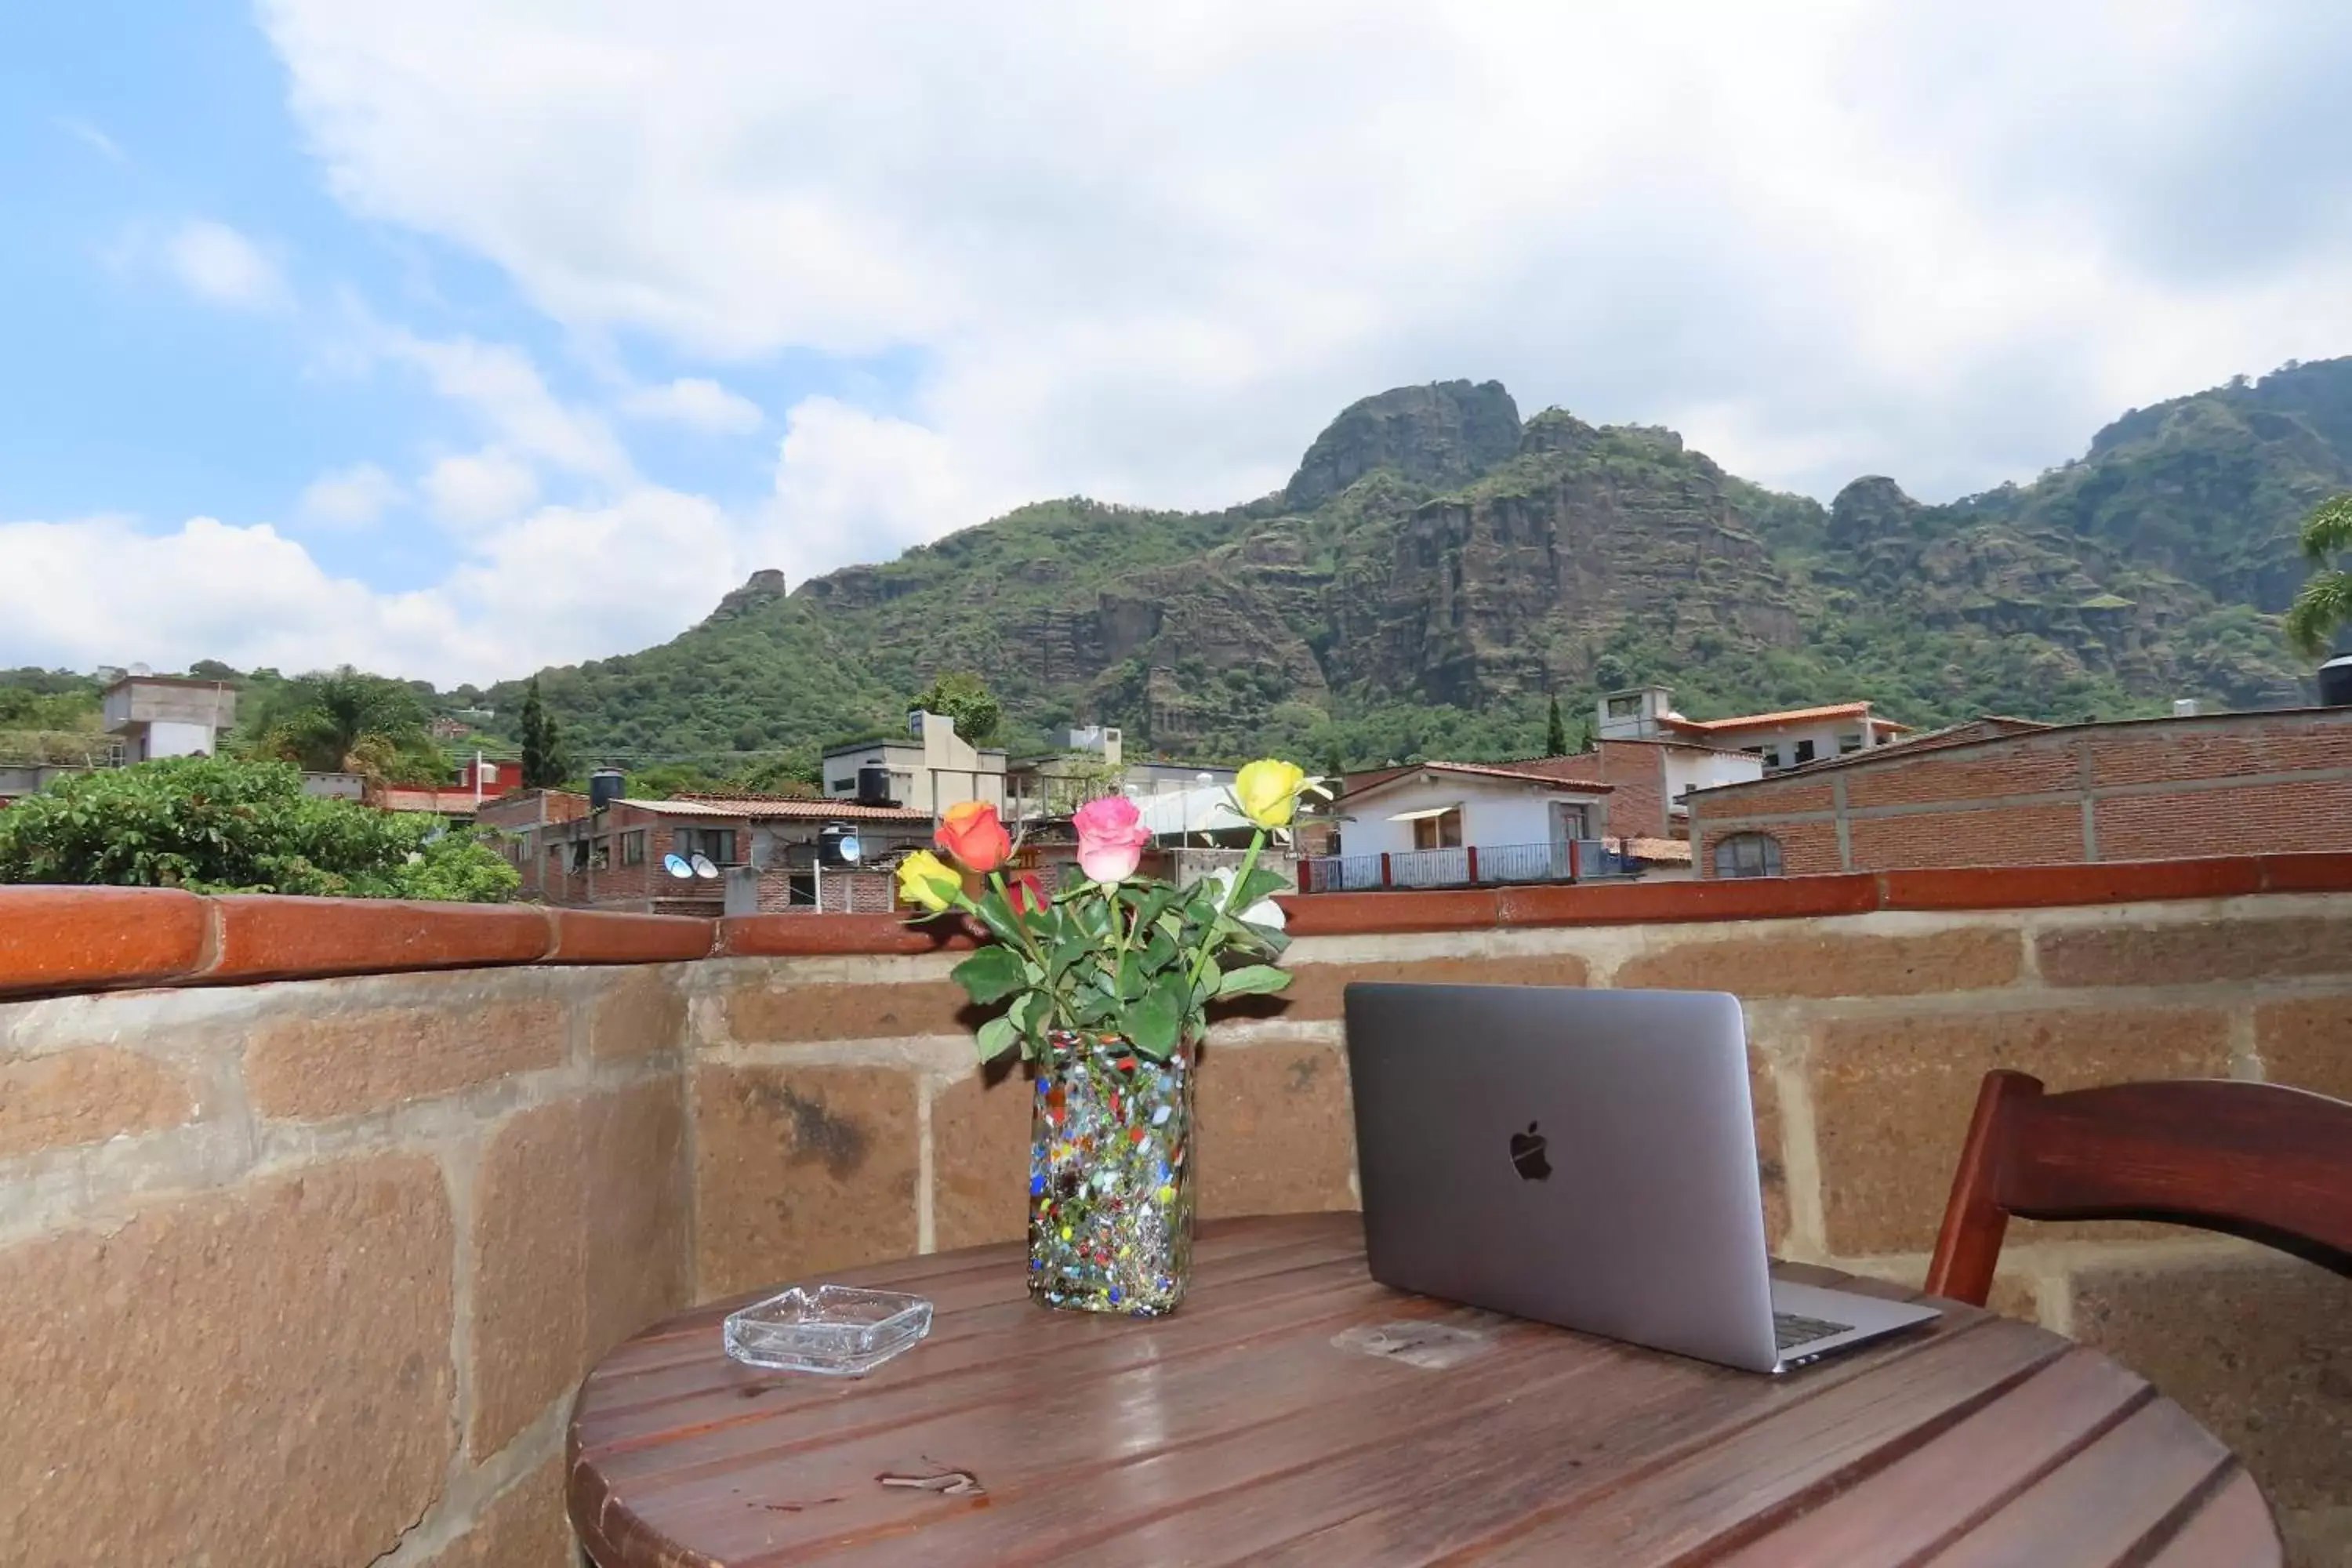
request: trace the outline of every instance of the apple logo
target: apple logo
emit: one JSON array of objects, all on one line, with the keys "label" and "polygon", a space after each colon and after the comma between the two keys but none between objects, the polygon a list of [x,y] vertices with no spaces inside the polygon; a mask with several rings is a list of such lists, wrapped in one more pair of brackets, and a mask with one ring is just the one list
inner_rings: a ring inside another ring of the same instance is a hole
[{"label": "apple logo", "polygon": [[1531,1181],[1548,1180],[1552,1172],[1546,1152],[1549,1140],[1538,1131],[1538,1123],[1531,1121],[1525,1132],[1512,1134],[1509,1146],[1511,1162],[1522,1179]]}]

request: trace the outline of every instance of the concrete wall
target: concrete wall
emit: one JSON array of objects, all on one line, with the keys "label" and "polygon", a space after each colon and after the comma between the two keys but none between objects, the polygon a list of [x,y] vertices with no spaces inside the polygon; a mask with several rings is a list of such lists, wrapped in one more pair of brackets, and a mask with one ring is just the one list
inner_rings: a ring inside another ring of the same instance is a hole
[{"label": "concrete wall", "polygon": [[[567,1566],[558,1458],[568,1391],[609,1343],[679,1304],[916,1251],[1020,1237],[1030,1096],[1018,1075],[992,1083],[977,1070],[949,952],[886,917],[755,917],[725,924],[721,956],[672,963],[707,927],[564,911],[453,910],[0,889],[0,990],[204,981],[211,985],[0,1003],[0,1390],[16,1415],[0,1452],[0,1561],[14,1564],[197,1557],[263,1563]],[[2027,1068],[2063,1088],[2125,1079],[2231,1075],[2352,1095],[2352,857],[2074,871],[1315,897],[1293,904],[1295,986],[1279,1006],[1214,1025],[1200,1072],[1200,1168],[1207,1215],[1351,1207],[1358,1201],[1339,1000],[1349,980],[1727,987],[1748,999],[1769,1227],[1781,1254],[1903,1279],[1920,1278],[1979,1077],[1995,1064]],[[2019,1226],[2011,1234],[1995,1304],[2102,1346],[2155,1379],[2246,1457],[2312,1563],[2352,1563],[2352,1284],[2243,1243],[2154,1227]],[[339,967],[468,962],[438,973],[339,977]]]}]

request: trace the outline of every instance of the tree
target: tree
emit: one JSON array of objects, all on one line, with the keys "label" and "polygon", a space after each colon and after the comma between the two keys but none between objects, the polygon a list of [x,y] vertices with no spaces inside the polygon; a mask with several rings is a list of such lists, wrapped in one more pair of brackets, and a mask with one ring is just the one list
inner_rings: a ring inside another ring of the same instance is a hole
[{"label": "tree", "polygon": [[1546,745],[1546,755],[1557,757],[1569,754],[1569,741],[1559,701],[1556,693],[1549,700]]},{"label": "tree", "polygon": [[914,698],[911,708],[952,718],[958,736],[975,747],[990,745],[997,737],[1003,717],[1001,703],[988,691],[978,674],[965,671],[940,675],[928,689]]},{"label": "tree", "polygon": [[292,763],[308,772],[356,773],[375,783],[438,785],[447,778],[451,764],[430,736],[428,710],[411,684],[359,671],[347,665],[330,671],[313,671],[267,690],[248,728],[258,736],[250,749],[254,756]]},{"label": "tree", "polygon": [[2291,644],[2304,655],[2316,657],[2325,653],[2336,632],[2352,624],[2352,493],[2345,493],[2322,503],[2307,518],[2302,528],[2301,546],[2314,572],[2287,612],[2284,626]]},{"label": "tree", "polygon": [[557,722],[542,703],[538,678],[534,676],[529,685],[520,716],[521,743],[520,771],[522,785],[527,788],[559,788],[571,770],[563,748]]},{"label": "tree", "polygon": [[177,887],[198,892],[269,892],[330,896],[502,901],[515,891],[520,877],[504,858],[467,829],[454,829],[436,816],[388,813],[350,802],[310,796],[299,769],[284,762],[180,756],[60,778],[0,814],[0,882]]}]

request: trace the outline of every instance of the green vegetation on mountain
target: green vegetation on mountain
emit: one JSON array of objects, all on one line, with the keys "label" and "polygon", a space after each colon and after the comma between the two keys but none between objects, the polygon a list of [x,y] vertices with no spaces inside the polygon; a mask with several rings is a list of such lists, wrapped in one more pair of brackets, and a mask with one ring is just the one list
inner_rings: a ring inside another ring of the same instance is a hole
[{"label": "green vegetation on mountain", "polygon": [[[1738,479],[1662,427],[1591,426],[1557,409],[1524,420],[1500,384],[1455,382],[1392,390],[1351,405],[1318,437],[1282,491],[1219,512],[1157,512],[1071,498],[1027,506],[878,564],[853,566],[797,585],[761,571],[670,643],[534,677],[576,760],[741,788],[805,781],[828,740],[900,728],[907,707],[944,678],[974,674],[1002,708],[997,740],[1019,754],[1074,721],[1120,725],[1130,757],[1238,758],[1275,752],[1328,768],[1425,756],[1528,756],[1551,745],[1555,696],[1573,741],[1600,690],[1648,679],[1672,684],[1682,710],[1700,717],[1862,697],[1920,726],[1997,711],[2060,721],[2159,713],[2180,696],[2245,709],[2305,700],[2309,659],[2288,647],[2280,619],[2307,576],[2299,525],[2323,500],[2352,488],[2352,359],[2297,365],[2128,413],[2095,436],[2085,455],[2035,479],[1939,506],[1917,502],[1887,477],[1859,478],[1826,506]],[[427,700],[513,742],[527,687],[517,680]]]}]

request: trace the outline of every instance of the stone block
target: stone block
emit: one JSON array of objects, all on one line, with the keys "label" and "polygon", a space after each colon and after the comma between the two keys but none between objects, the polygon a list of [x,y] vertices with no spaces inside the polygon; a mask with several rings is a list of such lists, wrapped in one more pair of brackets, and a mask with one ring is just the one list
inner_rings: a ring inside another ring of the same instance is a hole
[{"label": "stone block", "polygon": [[688,1005],[677,973],[665,967],[633,970],[603,977],[603,984],[583,1005],[587,1010],[590,1053],[595,1060],[642,1058],[682,1047]]},{"label": "stone block", "polygon": [[1769,1063],[1761,1050],[1751,1043],[1748,1052],[1750,1086],[1766,1227],[1768,1248],[1777,1254],[1786,1238],[1790,1224],[1790,1201],[1783,1148],[1782,1121],[1778,1086]]},{"label": "stone block", "polygon": [[1199,1213],[1207,1217],[1355,1208],[1358,1204],[1351,1186],[1355,1165],[1352,1110],[1342,1049],[1318,1042],[1208,1047],[1202,1053],[1195,1089]]},{"label": "stone block", "polygon": [[[2087,1008],[2021,1013],[1994,1011],[1829,1020],[1817,1025],[1809,1067],[1829,1249],[1845,1257],[1932,1247],[1982,1075],[1997,1066],[2031,1071],[2057,1090],[2141,1079],[2226,1076],[2230,1054],[2225,1019],[2219,1012],[2192,1009]],[[2012,1226],[2011,1240],[2024,1240],[2033,1227]]]},{"label": "stone block", "polygon": [[581,1560],[566,1515],[564,1463],[560,1456],[552,1457],[489,1501],[469,1531],[430,1559],[430,1568],[579,1568]]},{"label": "stone block", "polygon": [[477,1460],[497,1452],[553,1401],[565,1397],[598,1358],[627,1334],[684,1304],[689,1297],[684,1109],[678,1086],[661,1082],[532,1109],[509,1118],[490,1141],[475,1182],[471,1339],[473,1404],[467,1447]]},{"label": "stone block", "polygon": [[992,1081],[978,1070],[933,1093],[931,1108],[934,1243],[941,1250],[992,1242],[1022,1239],[1026,1236],[1026,1200],[1034,1100],[1033,1079],[1017,1069]]},{"label": "stone block", "polygon": [[1370,963],[1300,963],[1292,968],[1292,984],[1255,1011],[1292,1020],[1323,1020],[1342,1017],[1344,987],[1353,982],[1469,984],[1581,986],[1587,983],[1589,967],[1584,957],[1572,953],[1445,957]]},{"label": "stone block", "polygon": [[121,1134],[145,1131],[182,1124],[198,1114],[197,1098],[177,1072],[158,1059],[113,1047],[91,1047],[0,1063],[0,1160],[53,1147],[100,1142]]},{"label": "stone block", "polygon": [[2352,973],[2352,918],[2307,916],[2292,919],[2240,919],[2168,924],[2051,929],[2037,934],[2040,970],[2045,984],[2059,986],[2145,986],[2247,982],[2263,979]]},{"label": "stone block", "polygon": [[2152,1381],[2243,1458],[2274,1507],[2284,1510],[2352,1506],[2352,1283],[2295,1259],[2262,1255],[2244,1258],[2142,1267],[2093,1266],[2077,1268],[2074,1278],[2073,1331]]},{"label": "stone block", "polygon": [[707,1067],[695,1074],[696,1200],[699,1291],[706,1299],[911,1254],[918,1246],[916,1194],[919,1159],[915,1076],[882,1067]]},{"label": "stone block", "polygon": [[1620,967],[1612,983],[1619,986],[1727,991],[1749,999],[1767,998],[1937,994],[2011,985],[2021,973],[2022,933],[1999,928],[1971,927],[1920,934],[1758,934],[1742,938],[1677,942],[1634,957]]},{"label": "stone block", "polygon": [[780,984],[765,978],[747,980],[727,995],[725,1010],[730,1038],[743,1043],[772,1043],[971,1034],[978,1021],[961,987],[948,980],[867,984]]},{"label": "stone block", "polygon": [[323,987],[305,992],[256,1027],[246,1048],[245,1074],[255,1110],[267,1117],[318,1120],[391,1108],[410,1100],[437,1097],[512,1073],[559,1065],[568,1055],[566,1008],[554,999],[471,1002],[438,992],[406,1005],[370,1005],[340,1012],[324,1010],[330,995]]},{"label": "stone block", "polygon": [[441,1172],[430,1159],[396,1156],[329,1163],[232,1192],[152,1205],[110,1234],[79,1232],[41,1238],[0,1253],[0,1400],[10,1436],[0,1444],[0,1559],[17,1568],[146,1563],[363,1564],[388,1550],[438,1496],[451,1448],[453,1227]]},{"label": "stone block", "polygon": [[2256,1016],[2257,1048],[2267,1080],[2352,1100],[2352,995],[2278,1002],[2258,1007]]}]

